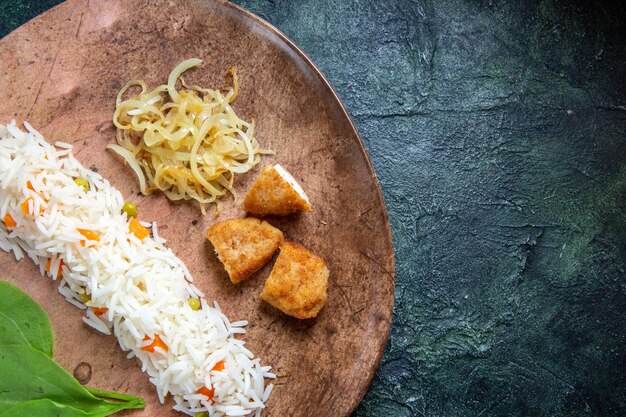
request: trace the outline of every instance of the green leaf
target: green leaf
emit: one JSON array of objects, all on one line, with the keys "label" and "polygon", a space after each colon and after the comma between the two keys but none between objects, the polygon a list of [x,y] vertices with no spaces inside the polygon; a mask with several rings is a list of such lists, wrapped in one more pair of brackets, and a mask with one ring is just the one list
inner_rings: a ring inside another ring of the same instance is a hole
[{"label": "green leaf", "polygon": [[0,347],[0,417],[36,416],[40,417],[57,416],[78,416],[103,417],[125,409],[138,408],[144,408],[144,400],[133,396],[96,390],[88,390],[77,382],[71,375],[42,352],[25,345],[5,345]]},{"label": "green leaf", "polygon": [[0,345],[28,345],[42,352],[51,357],[53,349],[53,333],[49,318],[39,305],[20,289],[4,281],[0,281]]},{"label": "green leaf", "polygon": [[20,403],[0,413],[0,417],[21,417],[26,416],[49,417],[89,417],[89,414],[81,410],[55,402],[49,399],[38,399]]},{"label": "green leaf", "polygon": [[[0,417],[82,417],[105,416],[109,414],[94,414],[63,404],[55,402],[49,399],[38,399],[24,402],[10,408],[3,412],[0,412]],[[141,407],[133,407],[137,409]]]}]

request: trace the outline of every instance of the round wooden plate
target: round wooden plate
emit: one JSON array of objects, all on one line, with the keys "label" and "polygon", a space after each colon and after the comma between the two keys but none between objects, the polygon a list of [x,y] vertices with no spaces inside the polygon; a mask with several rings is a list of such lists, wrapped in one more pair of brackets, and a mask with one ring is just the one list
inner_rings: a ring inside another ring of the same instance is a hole
[{"label": "round wooden plate", "polygon": [[[198,287],[211,299],[216,299],[231,320],[248,319],[247,347],[277,372],[276,387],[267,404],[266,416],[346,416],[354,409],[370,383],[387,339],[393,308],[394,276],[393,250],[387,216],[379,185],[355,127],[331,87],[307,57],[281,33],[257,17],[229,3],[213,1],[68,1],[31,21],[0,41],[2,100],[0,106],[0,123],[27,120],[50,141],[62,140],[74,144],[76,157],[86,166],[95,168],[138,207],[141,220],[156,220],[167,243],[188,266]],[[242,196],[264,163],[279,162],[295,175],[312,200],[314,212],[270,221],[285,232],[288,239],[300,243],[325,259],[331,271],[328,303],[317,319],[302,321],[288,317],[259,300],[259,295],[273,262],[237,287],[231,284],[205,237],[205,230],[216,221],[244,215],[239,201],[226,197],[223,212],[216,217],[213,210],[203,217],[195,204],[171,204],[163,195],[141,196],[133,172],[104,147],[115,140],[111,121],[116,93],[125,82],[138,77],[152,86],[163,83],[176,64],[193,56],[204,60],[203,66],[186,76],[190,81],[218,89],[229,66],[237,67],[241,89],[233,108],[244,118],[255,117],[260,144],[277,152],[235,184]],[[15,261],[12,255],[1,253],[2,278],[17,284],[42,304],[51,317],[56,336],[55,357],[70,372],[83,361],[92,367],[91,387],[131,393],[146,398],[147,409],[125,414],[131,416],[174,416],[171,399],[163,405],[158,402],[155,390],[134,360],[127,360],[114,338],[102,335],[81,323],[82,312],[65,302],[56,290],[57,284],[41,276],[30,260]]]}]

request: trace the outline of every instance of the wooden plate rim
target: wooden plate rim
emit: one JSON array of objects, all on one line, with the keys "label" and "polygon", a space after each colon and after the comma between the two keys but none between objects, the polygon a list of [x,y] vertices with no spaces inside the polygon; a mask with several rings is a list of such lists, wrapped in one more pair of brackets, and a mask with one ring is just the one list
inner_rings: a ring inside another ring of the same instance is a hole
[{"label": "wooden plate rim", "polygon": [[[343,116],[348,121],[350,128],[354,133],[354,137],[360,151],[363,156],[375,187],[377,196],[381,204],[386,226],[384,238],[389,242],[392,249],[390,256],[390,273],[392,288],[392,296],[395,292],[395,256],[389,220],[383,193],[372,163],[356,125],[340,98],[324,75],[303,50],[298,47],[294,42],[277,28],[265,20],[240,6],[225,0],[216,0],[221,3],[240,13],[271,32],[281,40],[308,65],[327,91],[328,94],[339,108]],[[381,343],[378,350],[375,361],[375,365],[368,370],[369,374],[367,378],[367,382],[359,389],[354,402],[350,408],[351,412],[354,411],[364,396],[372,381],[381,359],[390,334],[391,320],[387,323],[386,334]],[[394,306],[395,296],[393,296],[389,307],[393,312]]]}]

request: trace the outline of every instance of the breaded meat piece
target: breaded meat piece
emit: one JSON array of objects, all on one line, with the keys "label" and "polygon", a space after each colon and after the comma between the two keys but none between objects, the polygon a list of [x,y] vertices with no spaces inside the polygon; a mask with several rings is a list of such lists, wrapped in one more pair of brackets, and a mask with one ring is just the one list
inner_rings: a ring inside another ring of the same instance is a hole
[{"label": "breaded meat piece", "polygon": [[304,191],[293,177],[280,165],[277,164],[273,166],[268,166],[263,169],[251,187],[246,196],[244,202],[244,209],[250,213],[261,216],[273,215],[284,216],[299,211],[313,211],[308,198]]},{"label": "breaded meat piece", "polygon": [[286,314],[301,319],[316,317],[323,306],[326,305],[329,270],[324,261],[301,246],[285,241],[280,247],[280,253],[262,291],[261,298]]},{"label": "breaded meat piece", "polygon": [[272,257],[283,240],[283,233],[268,223],[254,218],[240,218],[223,221],[213,225],[207,232],[207,238],[213,245],[220,260],[223,264],[232,282],[236,284],[242,281],[259,269]]}]

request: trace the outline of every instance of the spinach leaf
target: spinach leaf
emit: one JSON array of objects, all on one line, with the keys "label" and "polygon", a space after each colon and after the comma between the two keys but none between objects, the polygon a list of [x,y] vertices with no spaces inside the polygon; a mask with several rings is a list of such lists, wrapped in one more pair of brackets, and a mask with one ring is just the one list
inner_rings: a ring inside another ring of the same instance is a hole
[{"label": "spinach leaf", "polygon": [[26,345],[2,345],[0,349],[0,417],[35,416],[41,417],[54,416],[72,417],[76,416],[103,417],[125,409],[143,408],[145,403],[142,399],[128,395],[96,390],[88,390],[77,382],[71,375],[44,353]]},{"label": "spinach leaf", "polygon": [[0,413],[0,417],[18,417],[29,416],[46,417],[50,416],[59,417],[90,417],[90,415],[83,411],[63,404],[57,403],[49,399],[38,399],[20,403]]},{"label": "spinach leaf", "polygon": [[51,357],[53,349],[53,335],[51,325],[48,317],[41,307],[25,293],[18,288],[6,282],[0,281],[0,345],[17,344],[24,345],[28,345],[42,352]]}]

